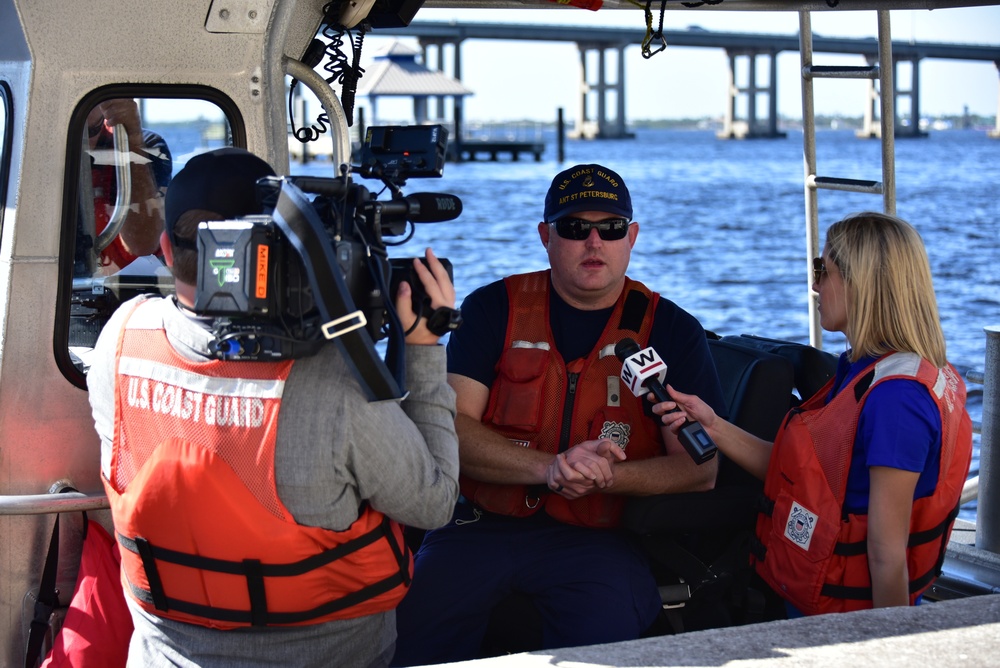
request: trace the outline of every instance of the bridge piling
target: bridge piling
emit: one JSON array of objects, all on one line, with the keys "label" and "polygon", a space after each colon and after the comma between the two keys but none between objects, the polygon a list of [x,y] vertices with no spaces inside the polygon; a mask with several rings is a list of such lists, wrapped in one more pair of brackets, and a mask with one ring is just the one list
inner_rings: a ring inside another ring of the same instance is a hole
[{"label": "bridge piling", "polygon": [[[728,97],[723,127],[716,136],[721,139],[781,138],[787,134],[778,130],[777,93],[777,52],[772,50],[739,50],[727,49],[729,65],[727,93]],[[765,87],[759,86],[757,80],[757,58],[762,55],[769,56],[769,80]],[[736,84],[737,58],[746,58],[748,65],[747,83],[742,88]],[[762,94],[768,97],[766,118],[761,124],[758,114],[757,97]],[[737,119],[737,100],[740,95],[745,96],[747,113],[745,120]]]},{"label": "bridge piling", "polygon": [[[614,139],[635,137],[626,129],[625,114],[625,77],[624,54],[625,44],[602,42],[577,42],[580,55],[580,93],[576,127],[572,136],[576,138],[589,139]],[[617,76],[613,84],[607,81],[607,53],[610,49],[616,51]],[[597,52],[597,83],[591,83],[588,53]],[[608,98],[609,93],[615,95],[615,103],[616,115],[613,123],[608,120]],[[596,93],[597,103],[596,119],[592,119],[589,113],[589,100],[591,92]]]}]

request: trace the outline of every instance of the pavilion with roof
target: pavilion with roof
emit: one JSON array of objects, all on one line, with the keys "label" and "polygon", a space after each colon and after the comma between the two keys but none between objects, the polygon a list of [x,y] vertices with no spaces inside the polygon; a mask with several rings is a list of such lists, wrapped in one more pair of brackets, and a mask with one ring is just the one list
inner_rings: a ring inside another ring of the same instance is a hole
[{"label": "pavilion with roof", "polygon": [[[365,96],[369,101],[372,125],[378,125],[378,100],[382,97],[410,97],[413,101],[413,119],[416,124],[439,122],[450,125],[445,118],[445,106],[443,102],[446,97],[453,97],[455,114],[453,120],[460,120],[462,99],[473,93],[458,80],[440,71],[431,70],[415,60],[421,51],[397,41],[384,48],[373,57],[374,61],[358,82],[357,97]],[[437,118],[429,117],[429,98],[438,98]],[[458,134],[460,128],[454,127],[454,133]]]}]

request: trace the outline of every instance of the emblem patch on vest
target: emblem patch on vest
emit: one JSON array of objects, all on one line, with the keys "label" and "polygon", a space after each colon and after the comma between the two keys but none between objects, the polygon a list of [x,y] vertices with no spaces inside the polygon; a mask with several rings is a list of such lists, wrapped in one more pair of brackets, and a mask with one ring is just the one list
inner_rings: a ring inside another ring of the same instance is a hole
[{"label": "emblem patch on vest", "polygon": [[808,552],[818,516],[803,507],[797,503],[793,501],[791,508],[785,530],[784,535],[792,542]]},{"label": "emblem patch on vest", "polygon": [[624,450],[628,444],[631,429],[630,425],[625,423],[612,421],[605,421],[603,425],[599,438],[606,438],[614,442],[619,447]]}]

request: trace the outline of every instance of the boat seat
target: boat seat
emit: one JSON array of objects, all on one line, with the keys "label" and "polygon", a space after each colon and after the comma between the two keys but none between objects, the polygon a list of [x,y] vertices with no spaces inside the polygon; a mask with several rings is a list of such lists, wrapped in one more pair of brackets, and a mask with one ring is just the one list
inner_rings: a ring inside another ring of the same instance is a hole
[{"label": "boat seat", "polygon": [[839,357],[831,353],[804,344],[744,334],[736,336],[725,336],[721,338],[722,342],[741,347],[759,350],[783,357],[791,362],[794,375],[793,381],[796,394],[799,400],[795,404],[809,398],[825,385],[827,381],[835,375]]}]

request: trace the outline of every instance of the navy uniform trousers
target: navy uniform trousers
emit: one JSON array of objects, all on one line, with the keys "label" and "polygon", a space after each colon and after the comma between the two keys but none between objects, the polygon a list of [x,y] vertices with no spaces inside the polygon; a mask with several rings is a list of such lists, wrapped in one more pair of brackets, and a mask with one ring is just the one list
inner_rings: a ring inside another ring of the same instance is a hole
[{"label": "navy uniform trousers", "polygon": [[398,647],[392,664],[398,667],[477,659],[493,607],[515,591],[531,597],[542,619],[543,649],[605,643],[637,638],[652,625],[661,609],[659,594],[645,556],[619,531],[578,527],[557,522],[542,512],[527,518],[513,518],[485,513],[461,501],[450,524],[426,534],[415,558],[415,571],[412,586],[397,610]]}]

